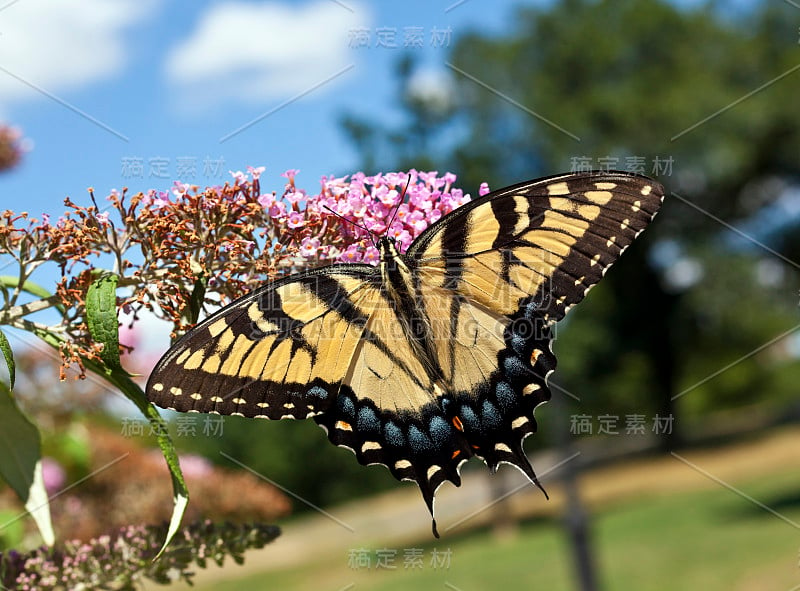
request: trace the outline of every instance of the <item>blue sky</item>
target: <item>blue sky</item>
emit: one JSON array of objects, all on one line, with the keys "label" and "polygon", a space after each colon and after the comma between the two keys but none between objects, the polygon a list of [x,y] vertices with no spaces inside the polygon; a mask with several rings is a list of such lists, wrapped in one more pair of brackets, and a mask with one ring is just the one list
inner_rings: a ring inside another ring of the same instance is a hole
[{"label": "blue sky", "polygon": [[[171,189],[174,179],[202,186],[220,184],[230,179],[229,170],[244,170],[247,165],[267,167],[261,183],[264,190],[282,189],[281,171],[300,168],[299,185],[314,190],[321,175],[354,173],[360,162],[340,129],[339,119],[346,111],[382,121],[396,117],[394,66],[403,53],[406,36],[420,37],[422,46],[408,49],[423,63],[428,79],[446,81],[445,61],[456,36],[472,29],[502,35],[509,27],[519,0],[475,0],[413,1],[400,3],[353,0],[226,0],[222,1],[106,0],[0,0],[0,120],[18,126],[31,146],[18,167],[0,175],[0,208],[61,216],[65,196],[88,205],[87,186],[102,199],[112,189]],[[149,333],[145,349],[164,350],[168,344],[166,324]],[[57,277],[56,268],[40,268],[33,278],[49,288]],[[438,30],[438,43],[431,39]]]},{"label": "blue sky", "polygon": [[[425,65],[428,80],[445,82],[451,73],[444,64],[455,38],[470,30],[501,35],[512,31],[517,7],[548,4],[549,0],[457,0],[392,2],[359,0],[58,0],[0,0],[0,120],[19,126],[32,147],[18,168],[0,176],[0,207],[59,215],[65,195],[85,203],[87,187],[93,186],[99,196],[127,185],[131,190],[168,189],[175,179],[204,186],[229,180],[228,170],[260,165],[267,167],[263,188],[281,188],[280,172],[290,168],[301,169],[300,184],[313,189],[322,174],[350,174],[360,163],[340,129],[339,118],[346,112],[389,121],[396,116],[394,66],[404,50],[412,53]],[[419,47],[403,49],[407,36],[420,35]],[[702,0],[678,0],[684,6],[698,5]]]},{"label": "blue sky", "polygon": [[[168,189],[176,178],[203,186],[217,184],[230,178],[227,171],[254,165],[267,166],[264,188],[281,188],[279,173],[289,168],[301,169],[300,184],[313,189],[322,174],[352,172],[359,163],[337,122],[344,111],[384,119],[395,116],[393,65],[402,54],[406,36],[421,36],[421,47],[410,48],[430,72],[447,74],[444,63],[455,36],[472,29],[501,34],[511,25],[518,0],[415,1],[399,3],[348,0],[167,2],[160,0],[19,0],[0,4],[0,119],[19,126],[32,146],[19,167],[0,176],[0,207],[59,215],[65,195],[85,203],[87,187],[93,186],[99,196],[128,185],[132,190]],[[379,46],[390,43],[393,33],[395,48]],[[366,46],[355,47],[357,35]]]}]

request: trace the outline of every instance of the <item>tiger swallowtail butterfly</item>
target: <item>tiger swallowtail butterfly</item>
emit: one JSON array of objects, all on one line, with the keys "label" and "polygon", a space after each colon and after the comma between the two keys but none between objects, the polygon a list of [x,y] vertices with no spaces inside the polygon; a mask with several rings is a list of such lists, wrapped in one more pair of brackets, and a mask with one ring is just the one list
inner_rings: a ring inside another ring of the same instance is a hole
[{"label": "tiger swallowtail butterfly", "polygon": [[147,382],[147,397],[159,406],[180,411],[274,419],[311,417],[325,430],[331,443],[351,449],[361,464],[384,464],[396,479],[416,481],[433,519],[434,494],[445,480],[460,486],[460,466],[475,455],[494,472],[502,461],[518,467],[534,484],[539,484],[521,442],[537,429],[533,410],[551,397],[546,380],[557,364],[551,349],[552,327],[588,292],[654,217],[663,200],[663,186],[646,177],[622,172],[585,172],[538,179],[491,192],[454,210],[422,232],[403,255],[394,240],[385,236],[378,241],[379,265],[335,264],[273,280],[214,313],[182,337],[160,360]]}]

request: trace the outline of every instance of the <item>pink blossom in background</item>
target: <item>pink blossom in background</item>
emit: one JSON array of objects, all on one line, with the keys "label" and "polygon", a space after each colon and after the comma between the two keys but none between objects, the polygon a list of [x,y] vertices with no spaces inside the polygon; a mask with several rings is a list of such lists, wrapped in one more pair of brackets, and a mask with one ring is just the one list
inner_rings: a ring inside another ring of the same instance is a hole
[{"label": "pink blossom in background", "polygon": [[248,180],[248,175],[241,171],[229,171],[236,183],[240,185],[245,184]]},{"label": "pink blossom in background", "polygon": [[152,206],[155,208],[167,207],[171,204],[168,193],[164,191],[157,191],[151,188],[142,199],[142,203],[144,207]]},{"label": "pink blossom in background", "polygon": [[62,466],[55,460],[46,456],[42,458],[42,472],[44,485],[48,495],[52,495],[60,491],[63,487],[66,481],[66,473]]},{"label": "pink blossom in background", "polygon": [[390,207],[395,205],[398,201],[399,197],[398,191],[394,190],[389,190],[383,186],[376,191],[376,195],[381,202],[385,205]]},{"label": "pink blossom in background", "polygon": [[418,210],[411,213],[408,217],[408,222],[414,229],[417,233],[421,233],[425,229],[426,229],[429,223],[424,212],[420,210]]},{"label": "pink blossom in background", "polygon": [[135,324],[128,321],[121,321],[119,328],[119,340],[120,344],[127,348],[134,349],[141,343],[141,335]]},{"label": "pink blossom in background", "polygon": [[352,215],[357,218],[363,218],[368,212],[367,206],[368,208],[367,202],[358,197],[351,200]]},{"label": "pink blossom in background", "polygon": [[354,245],[349,245],[340,258],[344,262],[353,263],[360,262],[362,258],[362,254],[358,246]]},{"label": "pink blossom in background", "polygon": [[382,222],[373,220],[369,220],[366,224],[366,228],[371,232],[376,235],[381,236],[385,234],[387,228]]},{"label": "pink blossom in background", "polygon": [[286,205],[282,202],[274,202],[269,209],[269,213],[273,218],[277,218],[285,216],[286,210]]},{"label": "pink blossom in background", "polygon": [[280,175],[288,179],[290,183],[293,187],[295,176],[300,172],[299,169],[289,169]]},{"label": "pink blossom in background", "polygon": [[303,191],[293,191],[286,194],[285,198],[289,203],[293,205],[293,206],[297,204],[301,201],[305,199],[305,195]]},{"label": "pink blossom in background", "polygon": [[370,246],[365,249],[363,257],[362,262],[369,264],[375,265],[379,262],[380,258],[380,254],[377,248]]},{"label": "pink blossom in background", "polygon": [[186,477],[193,478],[201,478],[209,476],[213,471],[213,466],[209,460],[202,456],[194,454],[185,454],[180,456],[180,465],[183,473]]},{"label": "pink blossom in background", "polygon": [[180,197],[187,194],[191,189],[191,185],[186,183],[182,183],[178,181],[174,181],[173,186],[172,192],[176,197]]},{"label": "pink blossom in background", "polygon": [[320,241],[318,238],[304,237],[301,243],[300,253],[303,257],[308,258],[312,258],[316,256],[319,250],[320,246]]},{"label": "pink blossom in background", "polygon": [[276,202],[277,198],[275,194],[271,193],[267,194],[263,194],[259,196],[257,200],[260,205],[266,209],[268,209]]}]

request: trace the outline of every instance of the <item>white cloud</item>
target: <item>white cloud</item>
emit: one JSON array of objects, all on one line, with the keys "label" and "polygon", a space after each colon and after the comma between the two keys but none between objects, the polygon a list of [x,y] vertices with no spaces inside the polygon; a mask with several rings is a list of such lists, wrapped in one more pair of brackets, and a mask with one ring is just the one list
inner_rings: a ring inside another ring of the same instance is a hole
[{"label": "white cloud", "polygon": [[454,105],[453,91],[454,87],[451,75],[446,70],[423,67],[414,71],[408,82],[406,92],[414,99],[424,103],[431,109],[440,112],[445,112]]},{"label": "white cloud", "polygon": [[300,5],[293,5],[277,2],[248,3],[237,1],[214,4],[202,17],[189,37],[172,50],[166,61],[165,74],[180,93],[182,103],[188,99],[207,105],[229,99],[252,102],[291,97],[314,86],[354,62],[355,52],[349,44],[353,31],[367,25],[369,16],[364,5],[347,2],[347,7],[330,0],[318,0]]},{"label": "white cloud", "polygon": [[37,92],[28,85],[37,86],[52,94],[83,87],[88,84],[114,75],[125,65],[127,54],[124,30],[149,15],[156,2],[152,0],[21,0],[5,6],[0,12],[0,65],[8,72],[0,71],[0,103],[26,100]]}]

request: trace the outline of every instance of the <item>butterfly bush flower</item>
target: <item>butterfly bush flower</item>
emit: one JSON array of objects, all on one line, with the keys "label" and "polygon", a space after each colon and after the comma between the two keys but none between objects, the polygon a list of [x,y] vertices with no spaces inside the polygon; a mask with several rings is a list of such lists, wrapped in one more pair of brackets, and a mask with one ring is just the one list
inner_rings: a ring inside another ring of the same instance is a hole
[{"label": "butterfly bush flower", "polygon": [[296,211],[292,211],[287,217],[287,226],[292,229],[302,228],[305,225],[305,221],[304,217],[300,212]]},{"label": "butterfly bush flower", "polygon": [[[264,167],[247,167],[247,172],[231,171],[232,182],[202,189],[189,183],[175,182],[170,192],[154,190],[130,195],[126,189],[111,191],[103,202],[89,189],[89,205],[80,205],[69,198],[65,199],[66,213],[57,220],[31,217],[27,212],[0,211],[0,256],[15,259],[21,286],[43,264],[55,265],[61,272],[54,294],[32,302],[19,289],[0,291],[0,323],[35,331],[51,331],[61,336],[62,374],[72,364],[83,374],[83,359],[101,362],[102,346],[91,340],[86,319],[86,295],[103,268],[119,276],[117,306],[136,321],[143,309],[170,323],[175,335],[197,322],[200,312],[240,296],[268,279],[318,265],[342,262],[378,264],[377,238],[386,235],[395,238],[402,252],[431,224],[471,198],[455,185],[456,176],[448,172],[441,176],[435,171],[388,172],[369,176],[361,172],[341,177],[322,177],[317,193],[297,186],[299,170],[286,170],[281,176],[285,178],[281,191],[261,191]],[[62,312],[59,324],[45,324],[34,315],[44,309],[56,307]]]},{"label": "butterfly bush flower", "polygon": [[[340,249],[339,261],[346,262],[362,261],[371,264],[377,264],[378,257],[373,245],[371,233],[377,236],[388,235],[396,238],[402,252],[432,223],[447,213],[470,200],[470,196],[452,186],[457,177],[449,172],[440,178],[437,172],[420,172],[413,169],[407,173],[390,173],[368,176],[359,172],[350,177],[332,178],[323,178],[319,199],[310,198],[307,207],[308,215],[322,214],[319,204],[358,224],[329,224],[326,232],[322,234],[323,241],[339,246],[338,241],[357,247],[358,255],[346,246]],[[329,231],[332,228],[343,233],[340,239]]]},{"label": "butterfly bush flower", "polygon": [[247,166],[247,169],[251,176],[253,180],[259,180],[260,176],[265,170],[264,166],[257,167]]},{"label": "butterfly bush flower", "polygon": [[128,526],[111,535],[104,535],[86,542],[75,540],[66,542],[54,548],[43,547],[26,553],[0,551],[0,588],[11,590],[61,591],[71,589],[131,590],[140,588],[145,579],[164,585],[180,581],[192,584],[193,573],[189,568],[194,565],[204,568],[210,560],[222,567],[228,556],[241,565],[245,550],[262,548],[280,534],[278,527],[258,524],[213,524],[207,520],[182,528],[172,543],[159,558],[155,560],[168,526]]},{"label": "butterfly bush flower", "polygon": [[317,255],[319,251],[321,243],[319,239],[310,237],[306,237],[301,240],[300,254],[305,258],[311,258]]}]

